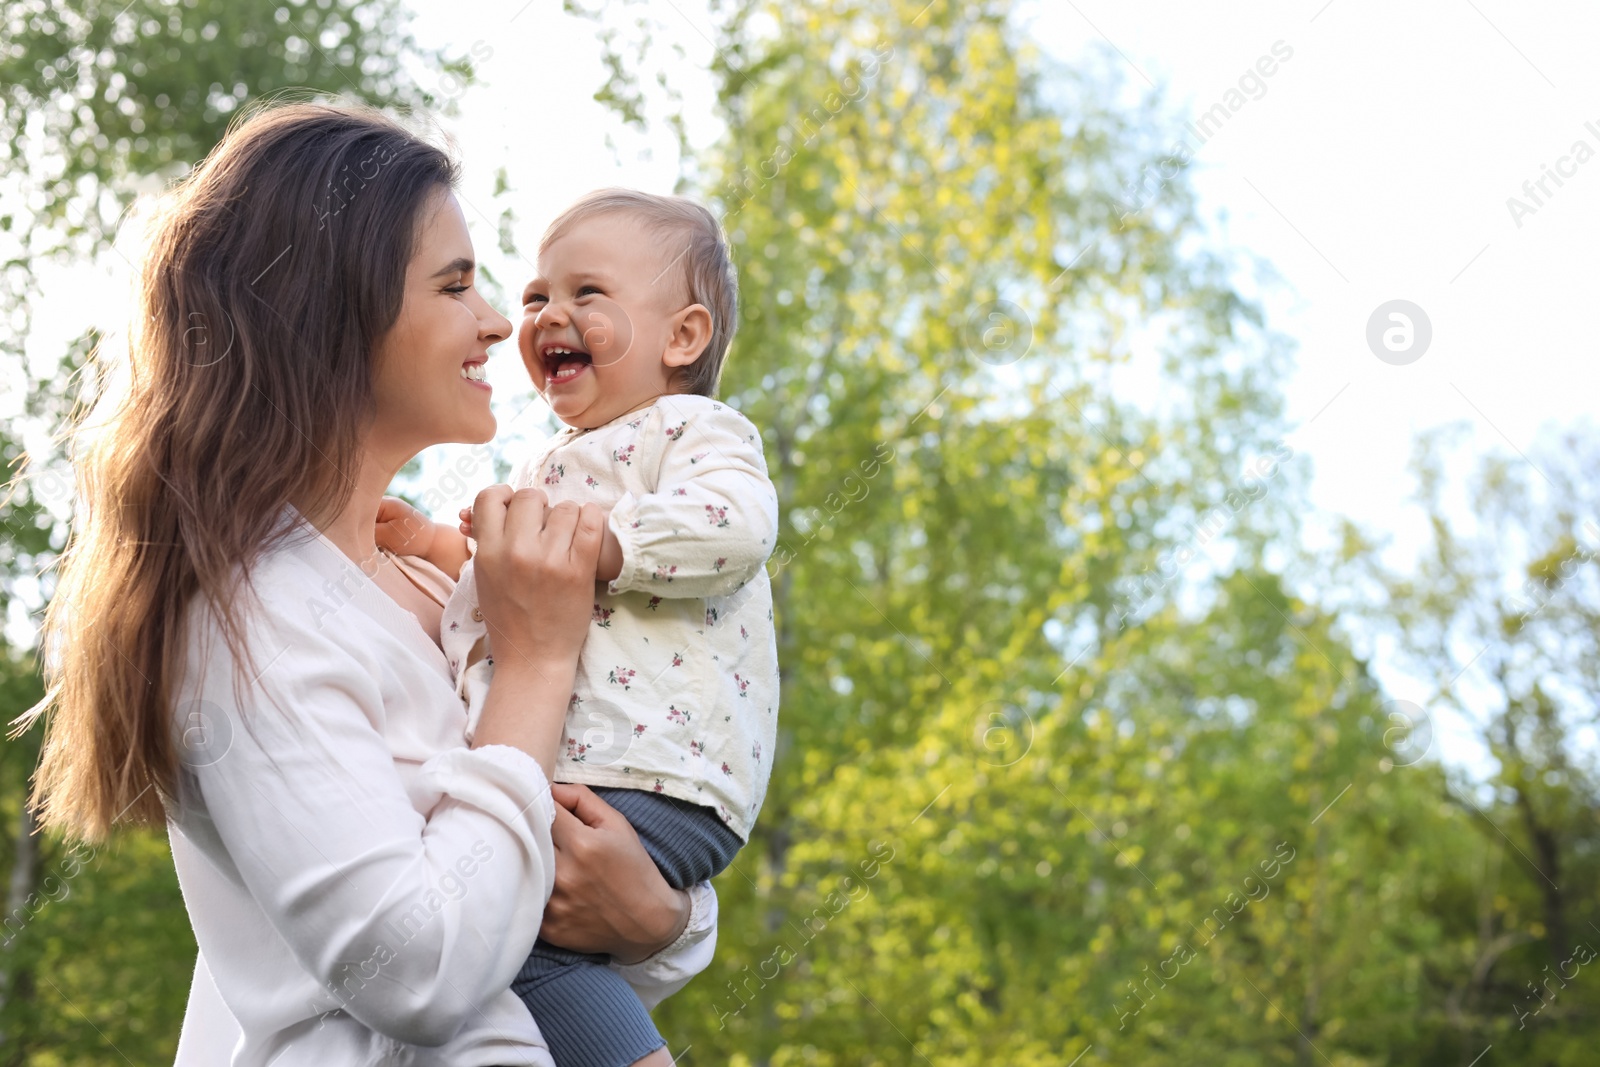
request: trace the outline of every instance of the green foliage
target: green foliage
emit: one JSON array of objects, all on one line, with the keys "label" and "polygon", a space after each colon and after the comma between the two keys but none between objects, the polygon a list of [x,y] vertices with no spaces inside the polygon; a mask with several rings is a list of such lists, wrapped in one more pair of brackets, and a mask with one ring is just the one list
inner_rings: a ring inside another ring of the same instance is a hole
[{"label": "green foliage", "polygon": [[243,108],[261,99],[341,97],[400,108],[440,103],[415,83],[416,68],[437,68],[441,76],[470,80],[471,68],[417,47],[405,30],[401,0],[236,0],[10,0],[0,18],[0,198],[0,355],[19,355],[29,328],[29,305],[41,262],[90,258],[107,248],[133,195],[180,176],[207,154]]}]

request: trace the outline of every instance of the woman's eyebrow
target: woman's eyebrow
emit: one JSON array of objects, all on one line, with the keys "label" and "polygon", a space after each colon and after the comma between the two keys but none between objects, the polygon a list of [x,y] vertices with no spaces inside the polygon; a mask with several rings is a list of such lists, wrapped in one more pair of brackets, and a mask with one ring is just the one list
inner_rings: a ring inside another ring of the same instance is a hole
[{"label": "woman's eyebrow", "polygon": [[463,258],[457,258],[436,272],[432,277],[437,278],[460,273],[471,273],[476,268],[473,259]]}]

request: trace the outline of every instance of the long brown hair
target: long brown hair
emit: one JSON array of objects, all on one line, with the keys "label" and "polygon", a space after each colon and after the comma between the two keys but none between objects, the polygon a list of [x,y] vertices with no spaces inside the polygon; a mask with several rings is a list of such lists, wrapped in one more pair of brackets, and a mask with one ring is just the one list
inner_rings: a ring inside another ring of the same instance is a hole
[{"label": "long brown hair", "polygon": [[248,662],[239,610],[253,560],[289,532],[278,519],[289,503],[311,518],[336,515],[350,499],[366,427],[373,413],[373,360],[378,341],[398,319],[419,216],[432,193],[454,185],[458,172],[450,156],[378,113],[357,107],[293,103],[257,111],[242,121],[168,198],[153,224],[124,364],[101,354],[95,358],[99,396],[70,437],[80,501],[43,628],[47,696],[18,722],[22,729],[43,718],[45,735],[32,798],[44,824],[90,839],[102,837],[114,822],[158,823],[175,786],[177,753],[173,706],[189,639],[184,622],[197,595],[209,603],[237,663]]}]

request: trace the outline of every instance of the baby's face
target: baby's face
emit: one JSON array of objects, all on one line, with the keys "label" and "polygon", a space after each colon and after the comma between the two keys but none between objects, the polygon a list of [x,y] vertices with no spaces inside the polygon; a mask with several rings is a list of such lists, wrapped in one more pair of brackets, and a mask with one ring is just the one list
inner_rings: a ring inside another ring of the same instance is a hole
[{"label": "baby's face", "polygon": [[582,220],[544,248],[538,259],[538,273],[523,292],[523,318],[518,334],[519,351],[534,383],[563,423],[580,428],[597,428],[670,392],[671,369],[662,359],[673,331],[673,317],[688,304],[681,270],[663,253],[667,247],[627,212],[614,212]]}]

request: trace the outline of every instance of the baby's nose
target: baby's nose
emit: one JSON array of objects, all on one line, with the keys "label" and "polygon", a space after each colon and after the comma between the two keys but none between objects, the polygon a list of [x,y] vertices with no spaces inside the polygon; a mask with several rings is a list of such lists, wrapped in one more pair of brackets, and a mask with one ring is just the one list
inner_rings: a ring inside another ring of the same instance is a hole
[{"label": "baby's nose", "polygon": [[559,327],[567,325],[567,317],[563,309],[553,301],[544,306],[536,315],[534,320],[536,327]]}]

